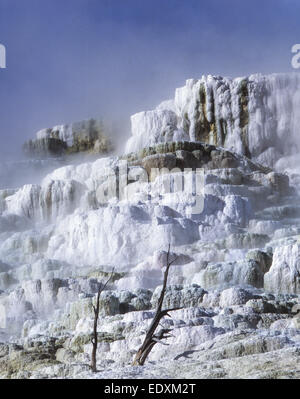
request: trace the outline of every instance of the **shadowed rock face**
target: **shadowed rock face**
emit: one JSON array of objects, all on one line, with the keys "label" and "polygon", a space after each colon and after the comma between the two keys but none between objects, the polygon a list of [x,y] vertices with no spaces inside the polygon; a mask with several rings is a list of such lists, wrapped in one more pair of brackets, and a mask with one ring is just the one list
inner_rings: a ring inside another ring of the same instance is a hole
[{"label": "shadowed rock face", "polygon": [[24,153],[28,156],[38,158],[42,158],[48,156],[60,156],[64,154],[70,154],[82,152],[90,152],[95,154],[106,153],[112,149],[112,145],[109,139],[104,133],[104,128],[102,123],[94,119],[74,123],[70,125],[62,125],[47,129],[44,129],[38,132],[35,140],[30,140],[24,144],[23,149]]},{"label": "shadowed rock face", "polygon": [[67,144],[63,141],[59,139],[54,138],[47,138],[32,140],[30,140],[24,144],[23,149],[24,152],[27,156],[32,157],[42,158],[46,156],[58,156],[62,155],[66,152],[67,148]]},{"label": "shadowed rock face", "polygon": [[171,171],[174,167],[182,170],[185,168],[190,168],[194,170],[198,168],[203,168],[208,170],[219,169],[229,169],[241,167],[247,168],[251,171],[255,171],[263,173],[270,173],[271,169],[253,162],[246,157],[226,150],[226,149],[199,142],[178,141],[180,142],[169,142],[142,149],[135,153],[131,153],[122,158],[127,160],[131,166],[141,166],[146,169],[148,175],[152,168],[167,168]]}]

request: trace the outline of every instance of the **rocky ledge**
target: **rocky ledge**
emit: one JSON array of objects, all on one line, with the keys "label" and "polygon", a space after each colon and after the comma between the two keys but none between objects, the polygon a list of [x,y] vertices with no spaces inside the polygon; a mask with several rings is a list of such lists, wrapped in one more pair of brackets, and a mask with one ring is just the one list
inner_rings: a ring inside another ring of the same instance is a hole
[{"label": "rocky ledge", "polygon": [[106,136],[104,127],[101,121],[92,119],[66,125],[62,125],[42,130],[37,132],[36,139],[27,141],[23,147],[23,151],[27,156],[35,158],[44,158],[48,156],[60,156],[66,154],[72,154],[82,152],[88,152],[96,154],[107,153],[112,150],[112,144],[110,139]]}]

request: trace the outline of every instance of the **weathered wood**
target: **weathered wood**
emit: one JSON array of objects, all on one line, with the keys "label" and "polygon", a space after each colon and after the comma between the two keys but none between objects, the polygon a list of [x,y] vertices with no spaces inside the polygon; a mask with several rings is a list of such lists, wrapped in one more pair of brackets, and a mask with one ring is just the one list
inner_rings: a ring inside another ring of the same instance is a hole
[{"label": "weathered wood", "polygon": [[160,323],[161,319],[166,316],[170,317],[169,312],[177,310],[182,308],[178,308],[168,309],[162,310],[162,307],[167,285],[168,276],[170,267],[177,259],[177,256],[171,263],[169,259],[170,253],[170,246],[169,244],[167,256],[166,269],[164,273],[164,277],[162,290],[158,302],[156,312],[145,338],[143,343],[139,349],[137,353],[133,362],[133,365],[143,365],[152,349],[156,343],[162,343],[162,340],[170,337],[171,335],[169,334],[171,330],[163,327],[156,335],[155,332]]},{"label": "weathered wood", "polygon": [[93,347],[92,346],[91,364],[91,368],[93,372],[97,372],[97,365],[96,367],[97,359],[98,335],[97,332],[99,316],[100,308],[100,298],[101,294],[105,289],[113,277],[114,273],[114,269],[109,278],[105,283],[104,285],[100,285],[98,290],[96,302],[96,306],[93,305],[94,317],[93,332],[93,336],[91,340]]}]

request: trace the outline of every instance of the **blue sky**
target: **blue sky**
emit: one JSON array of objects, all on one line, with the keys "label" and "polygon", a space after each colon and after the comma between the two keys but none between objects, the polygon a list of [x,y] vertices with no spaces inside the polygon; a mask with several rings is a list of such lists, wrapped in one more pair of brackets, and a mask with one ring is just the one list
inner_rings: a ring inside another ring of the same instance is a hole
[{"label": "blue sky", "polygon": [[186,79],[210,73],[235,77],[253,73],[288,72],[292,70],[290,65],[292,44],[300,43],[300,4],[299,0],[134,0],[0,0],[0,42],[7,47],[7,70],[0,69],[0,117],[1,153],[6,154],[14,150],[41,128],[92,117],[102,117],[117,123],[120,142],[129,133],[129,116],[137,111],[153,108],[162,100],[172,97],[176,87],[183,85]]}]

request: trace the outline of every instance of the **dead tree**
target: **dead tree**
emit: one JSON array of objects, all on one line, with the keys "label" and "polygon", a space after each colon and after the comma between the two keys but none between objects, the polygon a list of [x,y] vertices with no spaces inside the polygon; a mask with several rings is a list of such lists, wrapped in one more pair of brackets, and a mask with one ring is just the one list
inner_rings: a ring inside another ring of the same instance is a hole
[{"label": "dead tree", "polygon": [[92,305],[93,306],[94,316],[93,332],[93,336],[91,340],[93,346],[92,347],[91,364],[91,368],[93,372],[97,372],[97,368],[96,364],[97,360],[98,335],[97,333],[98,323],[100,308],[100,298],[101,294],[105,289],[109,283],[112,279],[114,274],[114,270],[113,270],[110,275],[110,276],[103,286],[101,283],[98,289],[98,290],[96,302],[96,306]]},{"label": "dead tree", "polygon": [[168,313],[175,310],[182,309],[178,308],[168,309],[162,310],[162,307],[164,299],[167,286],[167,283],[170,266],[177,260],[177,257],[172,261],[169,260],[170,254],[170,246],[169,244],[167,256],[166,269],[164,273],[164,277],[162,290],[158,302],[156,312],[142,345],[139,349],[133,361],[133,365],[144,365],[146,359],[156,343],[166,344],[161,341],[172,336],[170,334],[171,330],[162,326],[161,325],[162,329],[155,334],[157,328],[160,324],[161,319],[166,316],[172,317]]}]

